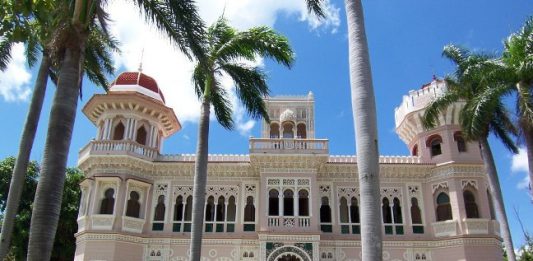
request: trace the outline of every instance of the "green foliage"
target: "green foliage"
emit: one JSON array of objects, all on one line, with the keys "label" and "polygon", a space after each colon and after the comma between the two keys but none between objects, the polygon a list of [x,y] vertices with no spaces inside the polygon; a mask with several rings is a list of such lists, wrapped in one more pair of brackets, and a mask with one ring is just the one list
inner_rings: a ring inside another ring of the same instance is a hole
[{"label": "green foliage", "polygon": [[533,238],[527,233],[525,234],[526,238],[526,241],[524,245],[519,249],[519,254],[518,261],[533,261]]},{"label": "green foliage", "polygon": [[262,98],[268,95],[269,91],[266,81],[266,75],[256,64],[256,59],[260,57],[270,58],[280,64],[290,67],[294,60],[294,55],[287,38],[268,27],[257,27],[251,28],[246,31],[239,31],[231,27],[222,16],[213,25],[208,28],[206,38],[207,43],[205,59],[198,58],[199,61],[194,70],[193,79],[198,97],[205,99],[213,105],[215,114],[218,121],[225,129],[233,129],[232,111],[231,104],[227,96],[227,92],[220,84],[220,77],[225,74],[233,80],[237,96],[243,104],[249,115],[253,118],[263,117],[268,121],[268,115]]},{"label": "green foliage", "polygon": [[[78,184],[83,180],[83,174],[77,169],[68,167],[59,222],[52,254],[52,260],[73,260],[75,249],[75,240],[74,235],[77,231],[77,217],[80,197],[81,193]],[[21,203],[15,223],[11,249],[9,256],[15,260],[22,260],[26,257],[32,206],[39,175],[39,165],[33,160],[29,165],[27,174],[22,194]],[[15,157],[8,157],[0,162],[0,211],[3,212],[6,206],[7,196],[9,192],[10,181],[15,161]]]}]

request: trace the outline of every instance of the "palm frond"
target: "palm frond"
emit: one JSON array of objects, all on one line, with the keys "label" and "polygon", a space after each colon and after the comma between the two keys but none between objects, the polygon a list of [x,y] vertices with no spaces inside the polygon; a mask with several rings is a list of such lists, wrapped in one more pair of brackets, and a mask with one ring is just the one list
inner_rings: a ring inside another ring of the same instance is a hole
[{"label": "palm frond", "polygon": [[325,16],[325,14],[323,8],[323,1],[325,0],[306,0],[306,1],[308,12],[313,13],[318,17],[320,18],[324,18]]},{"label": "palm frond", "polygon": [[215,55],[217,57],[224,61],[229,61],[238,57],[253,60],[256,54],[261,56],[270,58],[283,65],[290,67],[294,60],[294,54],[286,37],[277,33],[269,27],[255,27],[246,31],[237,33],[237,35],[218,49]]},{"label": "palm frond", "polygon": [[203,48],[203,43],[204,25],[198,13],[194,1],[180,1],[166,0],[162,1],[156,0],[135,0],[135,2],[144,12],[146,20],[155,25],[156,29],[169,36],[172,41],[177,44],[178,48],[190,59],[194,56],[200,60],[205,56],[205,52]]},{"label": "palm frond", "polygon": [[203,67],[198,63],[195,67],[193,72],[192,79],[193,84],[195,88],[195,92],[198,98],[200,99],[203,95],[205,89],[206,79],[206,73],[204,73]]},{"label": "palm frond", "polygon": [[268,123],[269,121],[268,113],[265,106],[263,98],[269,94],[269,90],[266,81],[266,75],[258,68],[250,67],[240,64],[228,64],[230,63],[221,65],[221,69],[228,73],[235,83],[236,87],[236,92],[239,99],[244,105],[249,115],[253,118],[259,118],[263,117]]},{"label": "palm frond", "polygon": [[231,103],[227,98],[227,94],[226,90],[221,87],[219,83],[215,81],[215,86],[211,92],[209,97],[210,101],[214,108],[215,115],[217,119],[221,126],[229,130],[233,130],[234,124],[232,117],[232,112],[233,114]]},{"label": "palm frond", "polygon": [[8,37],[1,37],[0,40],[0,71],[4,71],[11,60],[11,49],[13,45],[13,44],[12,40],[11,42]]},{"label": "palm frond", "polygon": [[491,132],[501,141],[508,150],[516,154],[518,153],[518,149],[511,135],[516,136],[517,132],[516,127],[512,124],[509,118],[508,114],[500,103],[501,109],[497,111],[493,121],[491,121],[490,128]]},{"label": "palm frond", "polygon": [[445,112],[448,107],[454,103],[460,100],[461,97],[455,92],[449,90],[448,92],[444,93],[444,95],[437,97],[432,101],[430,103],[427,107],[422,118],[422,124],[425,129],[430,129],[436,127],[439,119],[439,115],[443,112]]}]

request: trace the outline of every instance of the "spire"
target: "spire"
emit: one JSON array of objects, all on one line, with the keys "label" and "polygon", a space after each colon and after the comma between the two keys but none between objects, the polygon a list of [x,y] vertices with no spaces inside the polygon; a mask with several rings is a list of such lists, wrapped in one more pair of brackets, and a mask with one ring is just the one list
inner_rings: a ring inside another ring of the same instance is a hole
[{"label": "spire", "polygon": [[142,72],[143,59],[144,53],[144,46],[141,52],[140,62],[139,64],[138,71],[141,72]]}]

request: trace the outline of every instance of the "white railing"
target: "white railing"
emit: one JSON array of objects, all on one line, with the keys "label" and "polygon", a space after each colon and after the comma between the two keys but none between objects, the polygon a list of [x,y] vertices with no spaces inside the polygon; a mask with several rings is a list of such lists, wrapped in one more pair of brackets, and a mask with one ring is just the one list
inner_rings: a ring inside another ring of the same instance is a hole
[{"label": "white railing", "polygon": [[[420,163],[420,157],[416,156],[380,156],[379,159],[379,163],[392,164],[416,164]],[[328,160],[329,163],[357,163],[357,156],[351,155],[331,155]]]},{"label": "white railing", "polygon": [[155,159],[159,154],[157,150],[140,144],[134,141],[124,140],[93,140],[79,151],[79,162],[83,161],[86,158],[91,155],[125,154],[136,156],[148,159]]},{"label": "white railing", "polygon": [[267,222],[268,227],[272,227],[293,228],[298,227],[302,228],[306,228],[311,226],[311,218],[309,217],[268,217]]},{"label": "white railing", "polygon": [[457,236],[457,221],[455,220],[446,220],[448,221],[443,221],[432,223],[432,224],[434,231],[436,237],[453,236]]},{"label": "white railing", "polygon": [[142,233],[143,227],[145,223],[145,219],[123,216],[122,219],[122,230],[126,232],[138,233]]},{"label": "white railing", "polygon": [[465,219],[463,220],[465,227],[465,233],[468,234],[488,234],[489,224],[489,220],[487,219]]},{"label": "white railing", "polygon": [[92,215],[91,220],[92,221],[91,228],[95,230],[112,230],[113,225],[115,218],[116,217],[113,215],[94,214],[96,215]]},{"label": "white railing", "polygon": [[90,221],[88,217],[89,216],[80,216],[82,217],[78,217],[77,221],[78,227],[78,232],[81,232],[87,229],[87,226]]},{"label": "white railing", "polygon": [[329,141],[326,139],[283,139],[271,138],[273,139],[265,138],[250,138],[250,144],[249,148],[251,153],[304,153],[327,154],[329,150],[328,145]]},{"label": "white railing", "polygon": [[[250,160],[249,155],[237,154],[208,154],[208,162],[249,162]],[[172,154],[170,155],[160,155],[157,157],[157,161],[167,161],[188,162],[196,162],[196,154]]]}]

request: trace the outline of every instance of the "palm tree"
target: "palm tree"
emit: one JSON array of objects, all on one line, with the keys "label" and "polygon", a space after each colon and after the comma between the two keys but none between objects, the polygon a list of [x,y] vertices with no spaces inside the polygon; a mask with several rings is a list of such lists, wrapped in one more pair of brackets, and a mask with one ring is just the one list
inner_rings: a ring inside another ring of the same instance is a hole
[{"label": "palm tree", "polygon": [[[17,214],[30,156],[41,112],[49,75],[57,81],[51,49],[62,49],[57,46],[51,46],[52,42],[50,29],[50,16],[41,14],[47,9],[43,6],[39,6],[33,16],[40,22],[17,28],[19,32],[19,40],[12,35],[13,30],[6,34],[0,45],[0,58],[3,62],[0,66],[0,70],[4,70],[10,58],[10,51],[2,48],[8,48],[16,42],[25,42],[27,47],[26,51],[28,63],[32,66],[36,60],[36,53],[43,52],[28,113],[21,137],[18,154],[13,172],[2,225],[0,247],[0,260],[3,260],[9,251],[14,221]],[[117,42],[103,33],[100,29],[96,28],[89,37],[89,44],[86,50],[87,58],[84,65],[88,73],[89,79],[102,87],[107,88],[107,82],[105,78],[105,73],[112,74],[114,70],[111,60],[111,51],[118,51]],[[42,0],[35,4],[42,5]]]},{"label": "palm tree", "polygon": [[494,160],[488,140],[488,135],[492,133],[501,140],[508,149],[515,153],[517,149],[510,135],[517,133],[500,98],[500,94],[505,91],[506,86],[497,83],[496,79],[498,68],[490,56],[472,53],[465,49],[452,45],[444,47],[443,55],[455,63],[457,67],[453,76],[445,78],[448,88],[444,94],[431,102],[424,114],[423,121],[424,127],[431,128],[437,126],[440,113],[445,112],[450,105],[459,101],[464,101],[466,105],[461,109],[459,119],[462,131],[467,140],[477,141],[480,148],[485,170],[488,176],[489,186],[497,217],[501,225],[502,235],[509,261],[516,260],[499,181]]},{"label": "palm tree", "polygon": [[193,194],[192,227],[190,251],[192,260],[199,261],[201,257],[201,247],[206,185],[207,179],[209,124],[210,106],[213,105],[216,119],[225,129],[233,129],[232,109],[228,99],[226,90],[220,85],[220,77],[225,74],[233,80],[238,99],[243,103],[248,113],[254,118],[262,117],[269,121],[268,114],[265,108],[263,97],[269,93],[265,75],[260,68],[246,64],[245,61],[254,62],[258,56],[268,57],[283,65],[290,67],[294,59],[294,55],[286,38],[278,34],[268,27],[255,27],[245,31],[237,31],[229,26],[224,18],[219,18],[207,31],[206,39],[207,44],[206,48],[207,52],[204,60],[199,60],[195,68],[193,78],[196,92],[201,102],[201,110],[198,135]]},{"label": "palm tree", "polygon": [[502,60],[508,72],[513,78],[511,86],[509,86],[517,95],[516,105],[518,117],[518,125],[521,131],[521,136],[525,142],[528,157],[530,192],[533,198],[533,58],[533,16],[526,21],[522,28],[517,32],[511,35],[504,43],[505,49],[502,56]]},{"label": "palm tree", "polygon": [[[82,70],[81,66],[88,55],[84,53],[94,20],[106,32],[107,25],[106,21],[107,15],[104,9],[105,1],[93,0],[74,0],[71,5],[73,9],[61,10],[70,17],[54,29],[65,46],[60,64],[57,88],[52,104],[40,179],[37,188],[32,215],[28,253],[28,260],[46,260],[50,258],[59,216],[68,154],[80,91]],[[178,48],[190,57],[194,54],[201,57],[202,53],[200,40],[204,30],[203,23],[199,17],[193,1],[169,1],[137,0],[131,2],[143,11],[148,22],[167,35]]]},{"label": "palm tree", "polygon": [[[364,22],[364,14],[361,0],[344,0],[347,19],[348,31],[350,79],[350,86],[352,101],[352,113],[354,121],[357,155],[358,159],[357,163],[361,203],[361,231],[362,261],[382,260],[382,240],[380,200],[379,186],[379,155],[377,129],[376,109],[368,47]],[[319,17],[325,17],[321,6],[324,0],[306,0],[309,12],[313,12]]]},{"label": "palm tree", "polygon": [[379,162],[376,109],[368,47],[365,29],[363,9],[361,0],[345,0],[348,29],[350,79],[353,115],[356,140],[358,176],[361,201],[361,231],[362,261],[382,260],[382,237],[380,201]]}]

